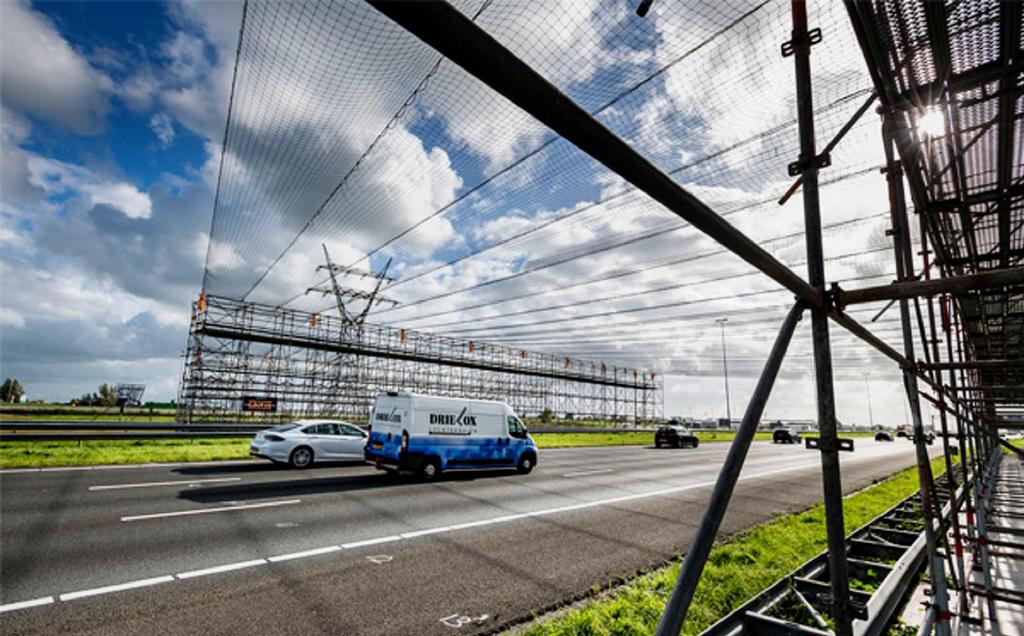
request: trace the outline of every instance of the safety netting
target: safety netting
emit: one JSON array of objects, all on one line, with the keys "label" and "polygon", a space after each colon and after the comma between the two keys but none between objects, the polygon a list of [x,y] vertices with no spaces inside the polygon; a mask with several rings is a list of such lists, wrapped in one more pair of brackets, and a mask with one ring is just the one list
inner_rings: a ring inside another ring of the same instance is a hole
[{"label": "safety netting", "polygon": [[[400,302],[371,307],[368,321],[576,356],[625,362],[673,374],[721,373],[718,318],[728,317],[730,372],[751,375],[756,372],[793,296],[362,1],[281,3],[249,0],[244,11],[204,283],[208,294],[329,313],[335,301],[306,291],[324,284],[323,245],[338,264],[380,271],[390,260],[387,296]],[[780,49],[792,30],[788,1],[655,2],[647,17],[636,16],[636,1],[586,0],[540,3],[523,0],[475,0],[454,3],[458,9],[705,203],[791,268],[804,273],[803,209],[799,194],[778,204],[793,182],[786,169],[798,154],[793,63]],[[893,272],[878,116],[869,107],[831,153],[831,165],[820,173],[827,279],[852,287],[890,282]],[[823,33],[812,53],[815,123],[821,148],[871,99],[872,85],[842,2],[809,2],[810,22]],[[838,378],[858,379],[882,365],[877,354],[840,332],[833,346]],[[782,376],[809,373],[809,338],[798,338]],[[882,338],[896,342],[896,312],[889,312],[870,324]],[[850,310],[868,324],[880,306]],[[344,284],[367,289],[374,281],[352,277]]]}]

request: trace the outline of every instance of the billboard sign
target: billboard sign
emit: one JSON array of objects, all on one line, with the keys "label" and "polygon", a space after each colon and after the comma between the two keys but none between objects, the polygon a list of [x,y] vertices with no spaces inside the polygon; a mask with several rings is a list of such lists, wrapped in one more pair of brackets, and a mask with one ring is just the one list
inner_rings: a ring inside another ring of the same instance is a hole
[{"label": "billboard sign", "polygon": [[276,412],[277,408],[277,398],[252,396],[243,396],[241,400],[241,410],[251,412]]}]

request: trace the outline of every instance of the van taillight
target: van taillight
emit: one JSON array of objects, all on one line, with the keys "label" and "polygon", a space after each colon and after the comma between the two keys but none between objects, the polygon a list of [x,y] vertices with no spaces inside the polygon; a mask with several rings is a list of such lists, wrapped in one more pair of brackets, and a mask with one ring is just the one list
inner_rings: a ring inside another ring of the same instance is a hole
[{"label": "van taillight", "polygon": [[404,451],[408,449],[409,443],[409,434],[407,430],[403,428],[402,433],[402,450]]}]

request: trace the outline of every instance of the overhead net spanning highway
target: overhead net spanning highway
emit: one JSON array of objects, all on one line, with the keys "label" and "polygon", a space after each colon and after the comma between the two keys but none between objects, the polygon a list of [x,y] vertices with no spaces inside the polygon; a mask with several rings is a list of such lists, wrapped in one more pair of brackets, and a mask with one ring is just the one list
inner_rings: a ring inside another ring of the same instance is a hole
[{"label": "overhead net spanning highway", "polygon": [[[544,358],[560,383],[575,367],[627,369],[640,377],[700,378],[720,373],[716,320],[727,317],[734,373],[757,380],[733,446],[659,629],[677,634],[756,428],[776,382],[802,387],[808,404],[816,400],[829,547],[822,592],[804,600],[845,636],[880,622],[850,589],[851,564],[846,550],[836,409],[860,400],[865,374],[904,395],[920,468],[926,561],[934,586],[928,621],[943,635],[978,595],[997,596],[990,578],[976,584],[967,557],[989,564],[984,521],[971,514],[962,528],[958,511],[985,509],[980,483],[999,474],[999,431],[1021,428],[1024,375],[1021,259],[1024,253],[1020,118],[1022,4],[1015,2],[642,2],[642,10],[622,2],[247,2],[241,26],[202,296],[196,307],[182,391],[186,411],[200,411],[216,399],[238,400],[261,385],[230,384],[255,363],[253,328],[229,334],[209,330],[211,308],[237,307],[235,316],[293,316],[262,356],[302,381],[310,377],[308,357],[295,363],[296,330],[335,324],[319,341],[346,344],[332,364],[357,370],[368,334],[415,332],[453,341],[463,361],[482,343]],[[343,267],[389,273],[385,305],[370,297],[373,276],[349,281],[330,298],[319,293],[334,270],[318,268],[323,248]],[[934,412],[953,492],[943,512],[924,440],[928,410]],[[361,295],[365,319],[352,330],[339,299]],[[228,362],[234,376],[207,373],[203,366],[214,348]],[[452,387],[460,364],[447,357],[437,382]],[[804,314],[807,334],[792,338]],[[629,416],[614,405],[607,418]],[[281,383],[256,373],[265,387]]]},{"label": "overhead net spanning highway", "polygon": [[[204,282],[206,296],[338,316],[335,299],[307,291],[329,283],[321,262],[325,245],[339,266],[379,272],[391,259],[390,282],[380,292],[398,303],[370,305],[365,323],[459,338],[462,351],[483,343],[620,371],[618,375],[659,380],[673,373],[698,390],[720,390],[723,365],[715,319],[728,317],[729,369],[734,378],[754,378],[772,342],[763,329],[784,315],[791,296],[629,183],[369,6],[355,2],[245,5]],[[775,203],[790,187],[784,152],[797,141],[787,64],[733,45],[752,38],[760,43],[787,29],[787,7],[773,2],[661,7],[645,19],[617,3],[559,3],[543,8],[516,2],[461,3],[458,8],[555,83],[612,131],[633,143],[669,175],[695,190],[734,224],[795,268],[803,264],[799,205]],[[285,412],[323,413],[323,399],[303,400],[291,383],[327,386],[323,355],[242,340],[207,338],[196,322],[192,331],[181,398],[184,413],[223,419],[247,395],[276,396]],[[864,183],[883,184],[876,147],[879,126],[867,118],[847,134],[821,189],[836,206],[823,224],[834,280],[882,283],[891,279],[884,196],[853,198]],[[871,83],[860,62],[847,54],[856,43],[840,7],[825,5],[823,20],[842,29],[817,52],[830,66],[816,109],[819,129],[833,135],[871,96]],[[661,393],[640,388],[635,400],[612,395],[610,404],[581,409],[545,394],[602,395],[600,383],[559,388],[539,378],[526,410],[643,421],[663,414]],[[880,357],[844,338],[834,344],[839,379],[864,391],[864,372],[876,368]],[[798,344],[782,375],[810,392],[809,342]],[[405,374],[426,384],[462,384],[458,365]],[[226,347],[239,354],[229,366],[239,372],[222,376],[223,365],[201,366]],[[876,327],[891,337],[899,324],[887,313]],[[356,357],[337,359],[352,386]],[[341,284],[366,292],[372,280],[348,277]],[[286,368],[292,379],[251,373]],[[361,408],[381,385],[365,383]],[[722,401],[707,417],[724,417],[728,410]],[[320,329],[326,342],[341,336]]]}]

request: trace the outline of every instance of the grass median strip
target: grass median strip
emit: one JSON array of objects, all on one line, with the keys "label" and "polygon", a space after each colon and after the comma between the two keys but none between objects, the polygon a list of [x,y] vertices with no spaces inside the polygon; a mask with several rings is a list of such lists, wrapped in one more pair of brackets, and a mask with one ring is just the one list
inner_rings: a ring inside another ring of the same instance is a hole
[{"label": "grass median strip", "polygon": [[[823,504],[818,504],[804,512],[780,517],[775,520],[742,532],[715,547],[710,555],[683,630],[683,634],[697,634],[794,569],[827,548]],[[681,566],[677,562],[638,577],[626,584],[548,618],[543,618],[515,633],[527,636],[599,636],[643,634],[653,633]],[[908,468],[871,487],[853,494],[844,500],[844,513],[847,530],[852,531],[918,490],[916,468]],[[941,472],[942,460],[935,460],[932,471]]]},{"label": "grass median strip", "polygon": [[[250,436],[237,439],[152,440],[98,440],[77,442],[72,440],[0,442],[0,468],[30,468],[126,464],[187,462],[248,459]],[[609,433],[537,433],[532,435],[540,448],[556,448],[653,445],[653,432],[624,431]],[[729,442],[735,437],[733,431],[697,432],[700,443]],[[755,440],[771,440],[771,432],[758,432]]]}]

